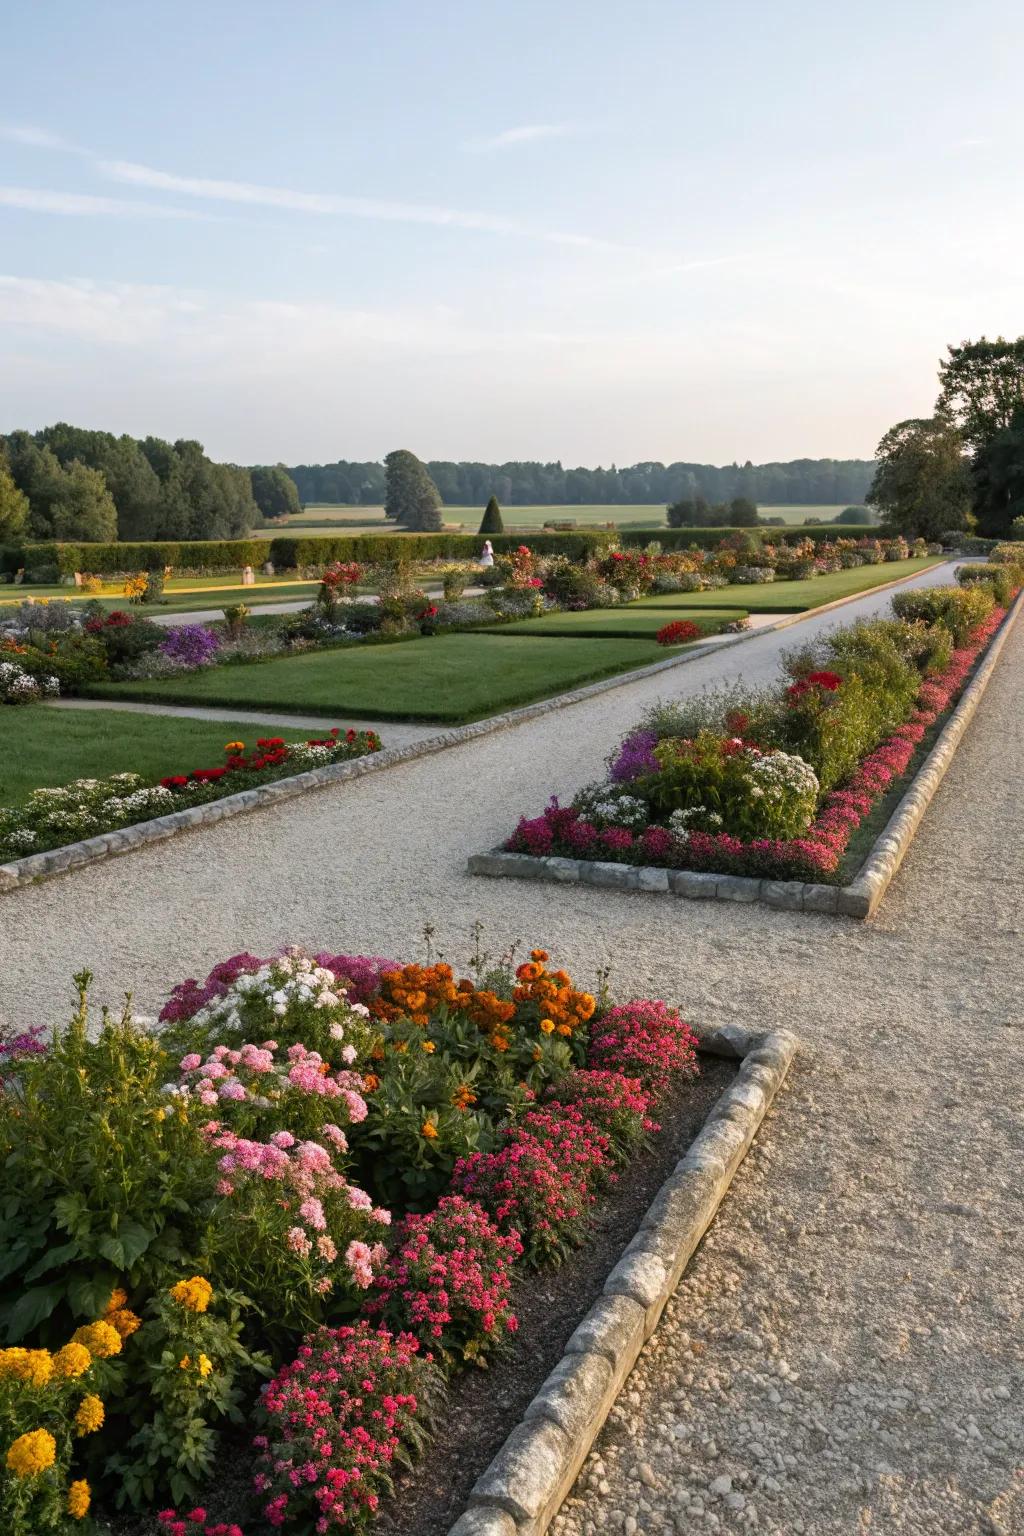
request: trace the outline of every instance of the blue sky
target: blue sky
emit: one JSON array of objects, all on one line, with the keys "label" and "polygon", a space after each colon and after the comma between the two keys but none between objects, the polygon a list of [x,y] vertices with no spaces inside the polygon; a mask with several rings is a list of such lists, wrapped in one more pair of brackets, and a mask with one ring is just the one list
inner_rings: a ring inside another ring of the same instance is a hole
[{"label": "blue sky", "polygon": [[332,2],[52,0],[14,9],[6,21],[0,128],[0,430],[64,419],[117,431],[200,438],[214,455],[249,462],[372,458],[402,444],[428,458],[556,458],[580,463],[869,455],[888,424],[930,409],[943,345],[970,335],[1024,332],[1024,117],[1019,106],[1024,10],[1001,0],[864,3],[855,9],[808,3],[569,0],[336,0]]}]

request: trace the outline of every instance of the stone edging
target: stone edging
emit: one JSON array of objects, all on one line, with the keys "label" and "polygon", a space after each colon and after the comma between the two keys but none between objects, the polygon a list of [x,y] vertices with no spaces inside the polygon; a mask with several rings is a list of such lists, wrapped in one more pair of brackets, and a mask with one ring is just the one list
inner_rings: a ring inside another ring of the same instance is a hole
[{"label": "stone edging", "polygon": [[[688,649],[680,654],[480,721],[446,731],[401,748],[386,749],[359,759],[315,769],[263,785],[57,848],[0,864],[0,892],[14,890],[80,866],[125,853],[193,829],[373,771],[381,771],[517,725],[521,723],[704,657],[709,652],[704,649]],[[802,613],[786,615],[773,623],[720,640],[713,648],[716,652],[803,621],[866,596],[914,580],[919,571]]]},{"label": "stone edging", "polygon": [[661,1188],[594,1305],[570,1337],[562,1357],[471,1492],[469,1505],[448,1536],[542,1536],[571,1488],[615,1400],[719,1206],[794,1058],[799,1043],[790,1032],[757,1033],[734,1026],[695,1029],[701,1052],[741,1059],[738,1077],[713,1106],[704,1126]]},{"label": "stone edging", "polygon": [[757,902],[779,908],[867,919],[874,914],[898,868],[984,694],[1001,652],[1024,606],[1024,589],[1018,595],[977,670],[931,750],[878,838],[853,882],[844,886],[679,870],[555,856],[537,856],[498,849],[470,856],[467,866],[469,874],[541,880],[674,895],[694,899]]}]

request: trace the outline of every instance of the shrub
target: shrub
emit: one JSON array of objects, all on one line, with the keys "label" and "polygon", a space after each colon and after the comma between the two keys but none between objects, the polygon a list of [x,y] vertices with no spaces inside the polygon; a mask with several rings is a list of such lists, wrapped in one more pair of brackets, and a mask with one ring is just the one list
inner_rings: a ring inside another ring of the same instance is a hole
[{"label": "shrub", "polygon": [[568,1073],[548,1090],[545,1102],[574,1106],[608,1138],[612,1155],[617,1162],[624,1163],[644,1144],[647,1134],[660,1128],[649,1116],[655,1097],[645,1089],[639,1078],[627,1076],[619,1071],[583,1068]]},{"label": "shrub", "polygon": [[186,1263],[201,1250],[205,1223],[204,1200],[212,1195],[215,1172],[196,1127],[181,1109],[169,1109],[163,1086],[167,1069],[161,1045],[133,1022],[127,1008],[119,1018],[105,1014],[95,1040],[88,1037],[88,971],[76,978],[80,1005],[67,1029],[55,1029],[46,1054],[20,1059],[16,1081],[0,1092],[0,1149],[5,1165],[7,1194],[0,1218],[0,1247],[9,1257],[0,1317],[12,1343],[34,1334],[65,1334],[74,1319],[101,1315],[116,1284],[122,1282],[145,1297],[156,1291],[168,1264]]},{"label": "shrub", "polygon": [[28,704],[36,702],[45,696],[55,696],[59,694],[59,683],[56,677],[48,676],[37,678],[32,676],[13,660],[0,660],[0,704]]},{"label": "shrub", "polygon": [[673,646],[688,643],[700,637],[701,633],[700,626],[689,620],[678,620],[669,623],[658,630],[655,637],[658,644],[665,646]]},{"label": "shrub", "polygon": [[595,570],[576,564],[564,557],[556,557],[548,561],[543,579],[543,593],[564,608],[573,611],[608,606],[611,597],[605,584]]},{"label": "shrub", "polygon": [[428,1355],[435,1353],[448,1364],[481,1363],[518,1325],[510,1306],[511,1265],[523,1250],[516,1234],[502,1235],[480,1207],[455,1194],[442,1198],[430,1214],[407,1216],[396,1229],[394,1248],[387,1266],[377,1278],[365,1310],[368,1317],[378,1318],[393,1332],[414,1335]]},{"label": "shrub", "polygon": [[263,1514],[270,1525],[330,1530],[360,1528],[392,1487],[391,1465],[405,1465],[422,1450],[439,1383],[435,1370],[418,1355],[418,1342],[408,1335],[393,1336],[385,1327],[373,1331],[364,1321],[352,1326],[321,1330],[307,1337],[293,1362],[283,1367],[265,1391],[260,1411],[267,1428],[253,1442],[260,1454],[254,1484],[263,1501]]},{"label": "shrub", "polygon": [[166,635],[164,629],[152,621],[133,617],[119,610],[114,610],[107,614],[94,611],[86,621],[85,630],[101,642],[110,665],[124,665],[156,650]]},{"label": "shrub", "polygon": [[159,645],[160,653],[171,661],[186,669],[195,669],[213,664],[220,646],[220,639],[216,632],[200,624],[187,624],[168,628]]},{"label": "shrub", "polygon": [[794,836],[809,825],[816,805],[819,783],[809,763],[800,757],[782,752],[764,753],[758,748],[703,732],[692,739],[665,738],[652,750],[659,767],[657,773],[636,783],[637,790],[660,815],[668,816],[671,830],[684,839],[693,830],[710,831],[721,828],[735,835],[753,838]]},{"label": "shrub", "polygon": [[892,605],[897,616],[910,622],[921,620],[929,624],[940,623],[950,632],[955,646],[964,646],[973,631],[989,617],[995,604],[994,599],[990,593],[979,587],[964,588],[945,586],[903,591],[893,596]]},{"label": "shrub", "polygon": [[1014,589],[1013,566],[995,562],[983,564],[959,566],[955,574],[960,587],[982,586],[990,592],[996,604],[1003,607],[1008,606]]},{"label": "shrub", "polygon": [[93,636],[72,632],[56,635],[25,647],[20,653],[18,659],[23,669],[39,680],[50,677],[56,677],[61,695],[76,693],[82,685],[100,680],[107,674],[107,658],[103,647]]}]

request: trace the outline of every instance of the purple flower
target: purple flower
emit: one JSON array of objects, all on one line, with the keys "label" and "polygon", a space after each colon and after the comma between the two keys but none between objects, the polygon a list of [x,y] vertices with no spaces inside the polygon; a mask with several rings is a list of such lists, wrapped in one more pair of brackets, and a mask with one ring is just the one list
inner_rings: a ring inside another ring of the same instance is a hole
[{"label": "purple flower", "polygon": [[212,663],[221,643],[216,633],[202,625],[184,625],[170,628],[158,647],[162,654],[191,668],[197,668]]},{"label": "purple flower", "polygon": [[654,732],[641,730],[633,732],[624,739],[610,770],[610,778],[616,782],[628,782],[644,775],[658,771],[658,764],[652,752],[659,739]]}]

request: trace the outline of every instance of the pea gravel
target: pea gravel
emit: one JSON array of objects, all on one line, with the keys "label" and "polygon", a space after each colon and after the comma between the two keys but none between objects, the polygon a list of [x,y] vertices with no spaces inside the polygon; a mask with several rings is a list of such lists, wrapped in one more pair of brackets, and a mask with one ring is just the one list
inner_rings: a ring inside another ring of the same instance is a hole
[{"label": "pea gravel", "polygon": [[[19,1025],[65,1017],[71,972],[88,963],[97,974],[96,996],[113,1002],[131,984],[141,1011],[153,1011],[172,983],[243,947],[263,953],[286,941],[408,956],[421,923],[432,920],[441,950],[462,961],[475,917],[496,949],[512,937],[546,946],[584,982],[608,961],[620,995],[662,995],[701,1020],[793,1028],[804,1042],[801,1057],[554,1527],[562,1536],[599,1532],[761,1531],[796,1536],[824,1533],[1019,1533],[1024,1531],[1024,1398],[1020,1083],[1024,1074],[1024,798],[1023,628],[1015,630],[976,717],[876,919],[868,925],[742,904],[666,903],[640,894],[466,877],[467,854],[496,844],[516,817],[598,775],[604,756],[644,704],[740,673],[752,683],[772,677],[780,651],[831,624],[888,608],[884,595],[681,668],[378,776],[314,794],[5,897],[0,903],[0,1012]],[[941,566],[918,584],[949,578]]]}]

